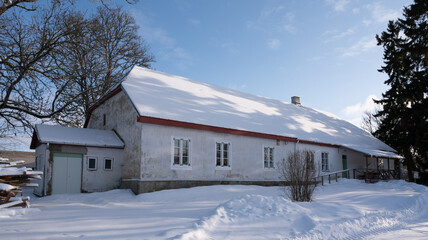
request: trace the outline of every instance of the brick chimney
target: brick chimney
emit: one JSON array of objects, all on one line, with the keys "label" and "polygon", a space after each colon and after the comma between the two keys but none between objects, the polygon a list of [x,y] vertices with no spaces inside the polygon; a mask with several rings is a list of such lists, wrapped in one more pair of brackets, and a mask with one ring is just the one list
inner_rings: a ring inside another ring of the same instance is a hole
[{"label": "brick chimney", "polygon": [[296,96],[292,96],[291,99],[291,103],[295,105],[300,106],[301,105],[300,101],[300,97]]}]

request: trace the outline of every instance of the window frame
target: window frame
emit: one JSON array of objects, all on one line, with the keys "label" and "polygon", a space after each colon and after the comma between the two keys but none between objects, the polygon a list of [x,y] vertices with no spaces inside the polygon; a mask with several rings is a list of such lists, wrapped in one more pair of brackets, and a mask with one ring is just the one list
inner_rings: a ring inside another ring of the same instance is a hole
[{"label": "window frame", "polygon": [[[112,171],[113,169],[114,158],[110,157],[104,157],[104,159],[103,170],[108,171]],[[107,160],[111,160],[111,168],[107,169],[106,166],[106,162]]]},{"label": "window frame", "polygon": [[[87,170],[92,171],[96,171],[98,168],[98,157],[94,156],[87,156]],[[93,168],[90,167],[90,160],[93,159],[95,160],[95,167]]]},{"label": "window frame", "polygon": [[[219,170],[230,170],[232,167],[232,153],[231,155],[232,149],[232,145],[230,141],[216,141],[215,143],[214,152],[215,168]],[[227,165],[224,165],[224,145],[227,145]],[[220,144],[220,161],[221,165],[217,165],[218,156],[217,155],[218,152],[217,147],[218,144]]]},{"label": "window frame", "polygon": [[329,163],[329,152],[321,152],[321,168],[322,172],[330,172]]},{"label": "window frame", "polygon": [[[174,169],[191,169],[192,167],[192,143],[191,138],[185,137],[180,137],[175,136],[171,137],[171,168]],[[187,151],[187,158],[188,164],[183,164],[183,141],[187,141],[188,142]],[[175,155],[176,144],[175,146],[176,140],[179,140],[178,151],[179,151],[178,155],[179,159],[179,164],[175,164],[175,160],[176,154]]]},{"label": "window frame", "polygon": [[305,152],[309,155],[308,161],[309,159],[309,162],[307,164],[307,166],[310,168],[308,169],[314,171],[315,169],[315,152],[313,151],[309,151],[309,150]]},{"label": "window frame", "polygon": [[[273,146],[264,145],[262,149],[262,161],[263,169],[266,170],[275,170],[275,147]],[[266,167],[266,157],[265,159],[266,154],[265,153],[266,149],[269,149],[269,151],[268,155],[270,156],[267,163],[268,163]]]}]

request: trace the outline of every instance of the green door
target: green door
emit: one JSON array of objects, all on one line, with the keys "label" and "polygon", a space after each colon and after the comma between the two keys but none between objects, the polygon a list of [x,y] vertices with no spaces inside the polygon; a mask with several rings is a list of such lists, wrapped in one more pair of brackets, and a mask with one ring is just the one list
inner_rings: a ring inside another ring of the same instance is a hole
[{"label": "green door", "polygon": [[[348,169],[347,162],[347,155],[342,155],[342,159],[343,169],[344,170]],[[349,177],[347,172],[346,172],[342,175],[346,178],[347,178]]]},{"label": "green door", "polygon": [[52,194],[69,193],[81,193],[82,162],[82,154],[76,154],[54,153],[53,167],[52,176]]}]

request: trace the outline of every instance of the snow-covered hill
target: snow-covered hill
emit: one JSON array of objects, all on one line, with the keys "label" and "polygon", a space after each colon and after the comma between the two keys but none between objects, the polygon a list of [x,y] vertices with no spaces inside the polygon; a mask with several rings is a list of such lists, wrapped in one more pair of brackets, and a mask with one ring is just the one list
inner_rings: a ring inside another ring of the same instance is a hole
[{"label": "snow-covered hill", "polygon": [[366,184],[356,180],[344,180],[319,188],[316,192],[314,201],[309,203],[298,203],[285,200],[282,196],[282,189],[278,187],[245,186],[237,185],[199,187],[187,189],[168,190],[135,196],[132,192],[125,190],[115,190],[103,193],[55,195],[39,199],[32,199],[32,209],[9,209],[0,211],[0,235],[2,239],[71,239],[75,238],[88,239],[395,239],[399,238],[416,239],[428,239],[428,192],[426,187],[402,181],[372,184]]}]

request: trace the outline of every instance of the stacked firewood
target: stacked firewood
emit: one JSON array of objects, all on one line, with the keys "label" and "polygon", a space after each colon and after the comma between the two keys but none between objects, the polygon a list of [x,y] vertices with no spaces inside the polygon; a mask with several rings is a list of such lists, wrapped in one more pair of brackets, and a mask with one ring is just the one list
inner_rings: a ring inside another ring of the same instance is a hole
[{"label": "stacked firewood", "polygon": [[33,182],[34,181],[41,178],[43,173],[39,171],[34,171],[30,168],[24,166],[18,167],[25,162],[23,161],[17,161],[11,162],[5,158],[0,158],[0,209],[5,208],[18,206],[25,207],[29,207],[29,196],[23,196],[22,190],[26,188],[34,188],[38,187],[38,184]]}]

